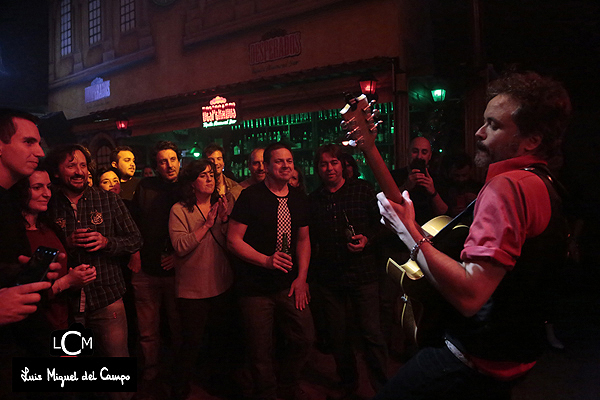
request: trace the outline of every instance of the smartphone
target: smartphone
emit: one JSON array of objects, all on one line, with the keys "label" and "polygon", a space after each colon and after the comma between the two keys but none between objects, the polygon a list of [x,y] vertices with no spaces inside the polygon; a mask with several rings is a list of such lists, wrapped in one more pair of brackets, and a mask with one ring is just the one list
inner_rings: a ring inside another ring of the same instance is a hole
[{"label": "smartphone", "polygon": [[56,260],[59,250],[43,246],[39,246],[36,250],[27,264],[20,269],[22,270],[18,273],[16,284],[19,285],[36,282],[43,281],[48,273],[50,264]]},{"label": "smartphone", "polygon": [[425,160],[421,159],[415,159],[411,162],[410,166],[411,170],[417,169],[420,170],[421,173],[426,174],[426,164]]}]

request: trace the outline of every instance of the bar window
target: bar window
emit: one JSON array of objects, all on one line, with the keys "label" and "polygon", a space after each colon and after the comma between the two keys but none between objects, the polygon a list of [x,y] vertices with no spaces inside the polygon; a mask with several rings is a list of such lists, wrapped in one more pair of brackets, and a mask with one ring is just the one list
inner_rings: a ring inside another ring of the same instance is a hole
[{"label": "bar window", "polygon": [[70,0],[62,0],[60,4],[60,33],[61,53],[61,57],[72,53],[72,19],[71,4]]},{"label": "bar window", "polygon": [[89,27],[89,44],[92,45],[100,42],[101,38],[101,4],[100,0],[89,0],[88,3]]},{"label": "bar window", "polygon": [[120,28],[121,32],[126,32],[131,30],[135,28],[136,24],[135,5],[135,0],[120,0]]}]

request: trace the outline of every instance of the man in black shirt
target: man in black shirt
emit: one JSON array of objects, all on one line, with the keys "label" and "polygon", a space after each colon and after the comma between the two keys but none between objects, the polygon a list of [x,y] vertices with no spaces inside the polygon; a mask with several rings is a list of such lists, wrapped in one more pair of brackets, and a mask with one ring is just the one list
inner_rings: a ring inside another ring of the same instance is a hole
[{"label": "man in black shirt", "polygon": [[111,151],[111,165],[118,173],[120,181],[121,191],[121,198],[127,201],[131,201],[139,184],[140,179],[134,176],[136,170],[135,157],[132,148],[128,146],[118,146]]},{"label": "man in black shirt", "polygon": [[[31,251],[22,220],[20,209],[13,195],[8,191],[17,181],[32,174],[38,165],[40,158],[45,155],[40,145],[41,138],[35,124],[36,119],[33,115],[9,109],[0,109],[0,271],[0,288],[14,285],[14,277],[19,269],[17,259],[19,255],[30,255]],[[18,320],[15,314],[21,315],[23,318],[28,314],[25,310],[25,303],[14,304],[21,311],[10,314],[5,306],[6,302],[2,301],[0,315],[7,311],[6,317],[0,317],[0,325]],[[0,296],[7,299],[17,294],[15,289],[0,291]]]},{"label": "man in black shirt", "polygon": [[[22,266],[17,263],[20,255],[31,255],[30,246],[18,202],[9,190],[19,180],[27,177],[33,173],[44,153],[40,145],[41,139],[36,124],[37,120],[32,114],[10,109],[0,109],[0,398],[12,398],[11,385],[11,358],[22,354],[18,352],[20,347],[17,343],[23,330],[31,330],[30,327],[22,324],[29,322],[31,318],[17,324],[36,311],[41,297],[39,293],[50,288],[52,282],[46,281],[14,286],[16,277]],[[47,274],[49,280],[57,277],[56,271]],[[59,263],[52,263],[52,270],[57,270],[61,267]]]},{"label": "man in black shirt", "polygon": [[[308,304],[310,297],[308,286],[306,282],[311,251],[308,228],[308,207],[305,195],[298,189],[287,185],[294,167],[291,149],[281,142],[270,145],[264,152],[264,159],[267,166],[267,176],[265,180],[243,190],[233,209],[228,234],[228,247],[240,259],[237,266],[238,290],[241,297],[240,303],[247,335],[254,383],[254,394],[258,399],[274,400],[278,397],[286,399],[299,399],[303,393],[298,386],[299,373],[306,360],[313,340],[314,330]],[[274,323],[275,319],[280,322],[282,331],[289,341],[287,352],[282,358],[280,364],[279,394],[271,353]]]},{"label": "man in black shirt", "polygon": [[174,348],[179,345],[181,333],[178,314],[175,304],[175,283],[174,256],[168,230],[170,208],[179,200],[179,187],[178,180],[180,167],[179,150],[173,142],[161,141],[155,145],[152,156],[153,168],[157,171],[157,176],[142,179],[133,198],[133,214],[144,240],[144,245],[140,251],[141,259],[141,270],[136,270],[132,277],[140,337],[140,344],[144,358],[144,367],[142,377],[144,385],[155,379],[159,373],[160,329],[161,304],[165,305],[171,331],[171,337]]},{"label": "man in black shirt", "polygon": [[413,200],[415,207],[416,219],[422,225],[434,217],[446,213],[448,207],[439,195],[428,167],[432,157],[432,151],[430,141],[424,137],[416,137],[411,141],[410,148],[410,164],[405,168],[392,171],[392,175],[401,192],[407,190]]}]

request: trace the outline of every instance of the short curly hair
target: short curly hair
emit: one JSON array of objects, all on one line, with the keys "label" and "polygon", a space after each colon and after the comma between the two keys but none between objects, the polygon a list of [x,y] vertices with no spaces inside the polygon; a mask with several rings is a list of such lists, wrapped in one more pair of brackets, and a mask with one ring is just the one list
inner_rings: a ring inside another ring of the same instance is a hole
[{"label": "short curly hair", "polygon": [[511,72],[490,83],[488,90],[488,101],[497,96],[504,94],[509,96],[520,104],[518,109],[513,113],[512,117],[522,136],[528,137],[538,135],[542,137],[542,142],[538,148],[536,154],[545,158],[551,158],[557,154],[569,122],[572,107],[568,93],[562,84],[551,78],[542,76],[534,72]]},{"label": "short curly hair", "polygon": [[92,163],[92,159],[90,151],[84,146],[80,144],[66,144],[54,148],[49,153],[45,160],[51,179],[56,179],[60,174],[59,166],[68,159],[73,157],[73,156],[76,151],[80,151],[84,155],[88,168],[89,173],[89,167]]}]

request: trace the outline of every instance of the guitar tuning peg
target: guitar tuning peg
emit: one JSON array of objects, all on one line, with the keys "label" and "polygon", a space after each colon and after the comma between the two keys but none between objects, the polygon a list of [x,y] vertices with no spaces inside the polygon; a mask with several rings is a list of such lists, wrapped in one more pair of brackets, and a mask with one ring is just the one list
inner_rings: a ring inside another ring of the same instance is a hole
[{"label": "guitar tuning peg", "polygon": [[340,127],[343,131],[347,131],[349,129],[349,125],[347,121],[343,120],[340,123]]},{"label": "guitar tuning peg", "polygon": [[347,141],[345,141],[342,143],[346,146],[355,147],[360,144],[362,139],[356,140],[351,139]]},{"label": "guitar tuning peg", "polygon": [[351,146],[349,147],[354,147],[356,146],[356,142],[353,138],[353,135],[349,133],[345,136],[344,140],[341,141],[341,144],[346,147]]},{"label": "guitar tuning peg", "polygon": [[377,129],[378,125],[379,125],[383,122],[381,121],[377,121],[377,122],[373,124],[373,126],[369,129],[371,133],[375,134],[377,133]]},{"label": "guitar tuning peg", "polygon": [[372,113],[373,118],[375,119],[379,119],[381,115],[381,113],[379,109],[374,109]]}]

